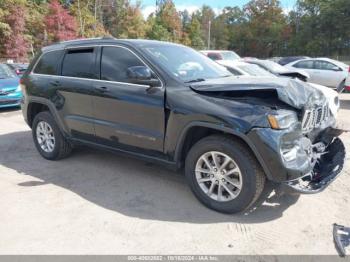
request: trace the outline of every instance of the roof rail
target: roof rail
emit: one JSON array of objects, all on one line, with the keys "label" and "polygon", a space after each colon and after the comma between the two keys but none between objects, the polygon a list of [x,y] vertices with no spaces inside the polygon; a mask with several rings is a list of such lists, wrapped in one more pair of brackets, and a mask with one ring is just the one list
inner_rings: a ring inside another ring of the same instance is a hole
[{"label": "roof rail", "polygon": [[82,41],[96,40],[109,39],[115,39],[115,38],[111,36],[105,35],[106,36],[91,38],[83,38],[70,40],[62,41],[58,42],[61,44],[62,43],[68,43]]}]

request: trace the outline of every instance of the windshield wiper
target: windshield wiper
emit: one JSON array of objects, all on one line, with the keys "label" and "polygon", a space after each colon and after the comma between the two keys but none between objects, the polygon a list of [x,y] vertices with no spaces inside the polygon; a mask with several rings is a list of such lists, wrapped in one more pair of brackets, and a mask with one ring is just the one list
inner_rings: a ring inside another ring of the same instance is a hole
[{"label": "windshield wiper", "polygon": [[203,78],[196,78],[198,79],[193,79],[185,82],[185,83],[189,83],[202,82],[206,80]]}]

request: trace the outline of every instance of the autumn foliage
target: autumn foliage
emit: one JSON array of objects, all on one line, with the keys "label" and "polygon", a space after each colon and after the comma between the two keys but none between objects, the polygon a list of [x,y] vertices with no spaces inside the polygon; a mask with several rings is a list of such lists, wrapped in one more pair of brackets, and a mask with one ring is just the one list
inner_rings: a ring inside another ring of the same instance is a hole
[{"label": "autumn foliage", "polygon": [[17,5],[19,6],[12,5],[8,5],[7,14],[4,19],[11,29],[11,32],[4,33],[3,42],[3,48],[4,56],[11,59],[20,60],[27,57],[28,47],[29,49],[29,44],[24,34],[25,30],[25,17],[24,19],[25,10],[24,5]]},{"label": "autumn foliage", "polygon": [[190,46],[197,49],[226,49],[233,50],[242,56],[268,57],[294,55],[327,56],[350,55],[350,0],[298,0],[293,10],[283,10],[279,0],[247,0],[243,6],[227,6],[220,10],[216,10],[205,4],[193,12],[177,9],[174,0],[158,0],[156,10],[146,18],[142,12],[142,0],[0,0],[0,60],[11,58],[20,61],[29,60],[42,47],[54,42],[78,38],[98,37],[108,35],[118,38],[143,38],[175,42]]},{"label": "autumn foliage", "polygon": [[70,40],[77,37],[77,24],[75,18],[69,14],[68,10],[64,9],[58,0],[52,0],[49,5],[47,14],[45,18],[46,29],[49,39],[55,42],[58,41]]}]

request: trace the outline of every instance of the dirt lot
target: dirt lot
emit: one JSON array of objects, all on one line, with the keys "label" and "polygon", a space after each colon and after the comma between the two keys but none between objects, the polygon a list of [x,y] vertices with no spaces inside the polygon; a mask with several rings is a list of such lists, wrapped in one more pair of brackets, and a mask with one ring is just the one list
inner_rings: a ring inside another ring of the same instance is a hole
[{"label": "dirt lot", "polygon": [[[223,215],[207,209],[196,200],[185,183],[183,176],[163,168],[130,158],[89,149],[78,149],[70,158],[57,162],[52,162],[42,159],[34,148],[30,130],[24,123],[20,110],[0,110],[0,254],[336,254],[332,238],[332,223],[350,225],[350,170],[348,161],[345,172],[324,192],[317,195],[290,196],[286,195],[277,197],[270,189],[266,191],[260,204],[250,214]],[[350,94],[343,94],[339,118],[350,128]],[[350,133],[342,135],[348,149],[350,145]]]}]

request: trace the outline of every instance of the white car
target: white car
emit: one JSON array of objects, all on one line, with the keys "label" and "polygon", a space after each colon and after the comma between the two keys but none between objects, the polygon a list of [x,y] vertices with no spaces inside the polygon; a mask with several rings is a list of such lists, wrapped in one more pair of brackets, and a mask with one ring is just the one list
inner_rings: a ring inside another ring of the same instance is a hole
[{"label": "white car", "polygon": [[294,68],[290,69],[282,66],[279,64],[269,60],[254,59],[250,58],[245,58],[244,61],[248,63],[257,65],[275,75],[278,76],[296,78],[306,82],[309,77],[309,74],[303,70]]},{"label": "white car", "polygon": [[349,73],[347,77],[345,82],[344,89],[345,90],[349,92],[350,92],[350,70],[349,68]]},{"label": "white car", "polygon": [[251,76],[262,77],[273,77],[274,75],[257,65],[244,62],[243,60],[234,60],[236,61],[228,60],[218,60],[216,62],[223,66],[234,75],[238,76],[241,75]]},{"label": "white car", "polygon": [[242,60],[238,60],[234,61],[230,60],[218,60],[217,63],[223,66],[234,75],[237,76],[244,75],[248,76],[265,77],[273,77],[274,75],[257,65],[247,63]]},{"label": "white car", "polygon": [[344,88],[346,80],[349,76],[349,66],[344,63],[334,60],[327,58],[309,58],[311,59],[306,59],[295,61],[284,66],[290,69],[301,69],[307,72],[310,76],[308,82],[314,83],[333,88],[337,89],[338,92],[342,92]]},{"label": "white car", "polygon": [[[221,60],[216,62],[223,66],[234,75],[244,77],[269,77],[267,78],[276,77],[283,77],[281,76],[277,76],[262,68],[257,65],[248,63],[241,61],[233,61]],[[327,87],[317,84],[311,83],[307,83],[315,88],[319,90],[324,94],[328,101],[330,110],[334,117],[337,117],[338,112],[340,105],[338,93],[331,89]],[[350,79],[349,81],[349,87],[350,85]]]},{"label": "white car", "polygon": [[206,56],[215,61],[222,60],[233,60],[231,61],[237,60],[242,58],[239,55],[232,51],[222,50],[203,50],[199,52],[203,54]]}]

